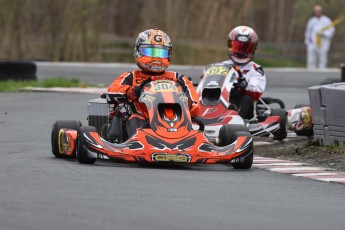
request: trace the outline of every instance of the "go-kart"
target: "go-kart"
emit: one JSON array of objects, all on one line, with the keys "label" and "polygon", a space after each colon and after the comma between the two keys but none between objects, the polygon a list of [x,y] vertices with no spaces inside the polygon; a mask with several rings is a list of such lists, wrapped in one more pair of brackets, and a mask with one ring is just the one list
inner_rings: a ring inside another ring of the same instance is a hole
[{"label": "go-kart", "polygon": [[[197,92],[199,96],[201,104],[200,120],[205,124],[205,133],[214,143],[218,143],[219,132],[222,126],[226,124],[231,126],[237,130],[249,131],[253,137],[258,136],[262,136],[266,137],[271,136],[275,139],[281,140],[287,137],[287,114],[284,103],[281,100],[273,98],[260,98],[258,102],[254,102],[253,118],[247,120],[240,117],[236,110],[236,106],[230,103],[230,96],[232,92],[236,87],[239,78],[242,74],[240,70],[236,70],[232,65],[221,63],[217,63],[208,66],[205,68],[204,73],[198,85]],[[272,108],[273,103],[274,104],[279,105]]]},{"label": "go-kart", "polygon": [[[204,135],[203,125],[200,121],[191,119],[189,108],[188,98],[185,94],[182,87],[178,82],[162,80],[148,82],[142,86],[139,101],[145,104],[148,112],[149,118],[148,124],[136,130],[136,134],[128,138],[123,135],[124,139],[115,142],[107,139],[109,125],[115,117],[120,120],[118,130],[123,129],[129,116],[133,113],[133,108],[124,95],[108,93],[104,97],[89,102],[88,126],[82,126],[79,121],[57,121],[53,124],[51,137],[52,153],[58,158],[76,158],[78,162],[85,164],[92,164],[98,159],[111,159],[120,161],[144,163],[165,163],[212,164],[217,163],[230,164],[237,169],[247,169],[251,167],[253,160],[253,146],[252,137],[249,132],[237,130],[228,125],[221,127],[219,133],[219,143],[217,147]],[[193,130],[193,122],[199,124],[199,129]]]}]

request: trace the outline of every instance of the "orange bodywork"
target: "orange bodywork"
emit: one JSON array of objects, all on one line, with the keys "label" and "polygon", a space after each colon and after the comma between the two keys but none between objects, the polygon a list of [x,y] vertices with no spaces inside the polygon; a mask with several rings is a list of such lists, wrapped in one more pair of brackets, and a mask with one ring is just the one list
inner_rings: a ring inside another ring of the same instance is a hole
[{"label": "orange bodywork", "polygon": [[[252,152],[252,138],[247,136],[240,136],[235,142],[230,145],[221,147],[215,146],[205,137],[203,133],[197,130],[193,130],[186,136],[182,138],[164,138],[158,135],[150,129],[138,129],[136,135],[135,135],[127,141],[121,144],[113,144],[101,138],[97,132],[93,132],[87,133],[88,139],[88,149],[94,153],[106,156],[112,159],[122,160],[130,162],[166,162],[189,163],[205,163],[209,164],[222,163],[230,163],[231,160],[248,154]],[[75,140],[70,139],[71,146]],[[76,132],[74,131],[66,131],[69,132]]]},{"label": "orange bodywork", "polygon": [[[133,162],[165,162],[188,163],[206,163],[210,164],[219,163],[229,163],[234,159],[244,157],[253,153],[253,146],[252,137],[248,135],[239,136],[230,144],[222,147],[213,145],[201,130],[192,130],[192,123],[188,103],[188,99],[178,83],[167,80],[148,83],[141,95],[139,101],[146,105],[149,116],[149,128],[138,128],[136,134],[123,143],[117,144],[112,143],[104,139],[96,131],[85,132],[78,138],[84,138],[83,145],[90,155],[95,158],[108,158]],[[69,142],[69,146],[75,148],[76,138],[77,138],[76,131],[72,130],[66,130],[66,141]],[[73,148],[68,151],[75,152]]]}]

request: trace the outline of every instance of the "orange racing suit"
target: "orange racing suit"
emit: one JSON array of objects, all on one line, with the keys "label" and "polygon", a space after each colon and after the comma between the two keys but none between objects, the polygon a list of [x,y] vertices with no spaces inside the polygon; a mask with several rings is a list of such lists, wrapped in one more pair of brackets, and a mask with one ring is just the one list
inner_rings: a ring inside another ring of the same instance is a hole
[{"label": "orange racing suit", "polygon": [[[163,74],[155,75],[139,70],[134,70],[136,71],[122,73],[119,77],[112,82],[107,91],[109,92],[122,94],[126,95],[129,90],[133,87],[142,85],[140,84],[149,78],[152,78],[152,80],[168,80],[177,81],[181,84],[185,91],[191,102],[190,113],[192,117],[197,117],[199,114],[199,107],[200,103],[199,98],[193,85],[191,81],[185,76],[176,72],[168,71],[164,72]],[[128,136],[132,136],[135,132],[135,129],[143,125],[145,120],[148,120],[148,112],[144,104],[137,100],[133,100],[137,110],[138,114],[134,114],[129,118],[127,126],[127,130]],[[131,120],[137,120],[132,122]]]}]

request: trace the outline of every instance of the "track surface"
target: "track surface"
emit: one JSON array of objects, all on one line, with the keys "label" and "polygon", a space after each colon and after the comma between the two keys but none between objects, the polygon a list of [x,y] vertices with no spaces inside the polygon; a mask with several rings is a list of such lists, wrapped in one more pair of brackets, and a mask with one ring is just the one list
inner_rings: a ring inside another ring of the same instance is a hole
[{"label": "track surface", "polygon": [[60,229],[138,229],[142,230],[165,229],[294,229],[345,229],[345,191],[343,185],[321,182],[255,169],[240,171],[221,165],[159,168],[126,164],[112,164],[108,162],[97,162],[92,166],[81,165],[73,161],[55,159],[51,153],[50,140],[51,126],[56,119],[78,119],[85,123],[87,101],[96,97],[96,95],[48,93],[0,93],[0,230],[17,229],[33,230]]}]

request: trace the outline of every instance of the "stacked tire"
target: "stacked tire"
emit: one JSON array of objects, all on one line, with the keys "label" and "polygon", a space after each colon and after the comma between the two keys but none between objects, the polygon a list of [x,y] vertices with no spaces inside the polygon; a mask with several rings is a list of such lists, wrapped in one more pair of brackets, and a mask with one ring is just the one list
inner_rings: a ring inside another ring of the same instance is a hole
[{"label": "stacked tire", "polygon": [[36,71],[37,73],[37,67],[35,63],[34,62],[26,61],[0,61],[0,81],[5,80],[37,80]]}]

